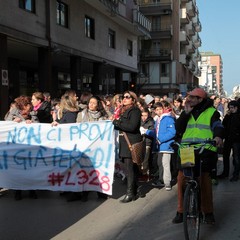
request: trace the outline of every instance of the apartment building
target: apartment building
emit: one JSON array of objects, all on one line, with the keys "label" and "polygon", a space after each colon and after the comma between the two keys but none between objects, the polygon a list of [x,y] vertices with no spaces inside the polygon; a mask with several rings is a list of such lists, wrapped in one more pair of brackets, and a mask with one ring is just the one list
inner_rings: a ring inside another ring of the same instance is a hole
[{"label": "apartment building", "polygon": [[225,94],[223,87],[223,62],[220,54],[218,54],[211,52],[200,52],[201,58],[200,67],[201,65],[201,75],[199,78],[199,85],[205,88],[205,90],[209,92],[210,93],[215,94],[219,96],[224,96]]},{"label": "apartment building", "polygon": [[140,73],[138,78],[139,88],[141,92],[145,93],[149,92],[160,95],[168,94],[170,97],[178,93],[186,94],[186,92],[198,85],[198,77],[200,74],[200,70],[198,64],[200,60],[200,56],[198,48],[201,46],[201,40],[198,33],[201,31],[201,24],[199,20],[199,14],[196,2],[196,0],[138,0],[140,11],[152,22],[151,39],[141,41],[140,54],[140,61],[139,65]]},{"label": "apartment building", "polygon": [[0,117],[4,116],[8,109],[9,100],[22,94],[30,95],[35,91],[49,91],[53,97],[59,97],[67,88],[73,88],[79,92],[90,91],[95,94],[106,94],[128,90],[130,82],[135,87],[138,73],[138,41],[143,38],[148,39],[150,35],[151,22],[139,11],[137,3],[133,0],[33,0],[12,0],[0,2],[1,13],[0,20],[0,81]]}]

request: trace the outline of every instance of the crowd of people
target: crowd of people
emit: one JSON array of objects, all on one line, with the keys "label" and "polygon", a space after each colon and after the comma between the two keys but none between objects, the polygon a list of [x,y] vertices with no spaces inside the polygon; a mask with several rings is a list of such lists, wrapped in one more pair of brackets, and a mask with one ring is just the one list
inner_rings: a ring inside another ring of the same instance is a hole
[{"label": "crowd of people", "polygon": [[[203,214],[207,223],[214,223],[212,192],[212,180],[230,177],[230,181],[235,181],[239,180],[240,164],[240,108],[238,99],[230,100],[213,95],[209,96],[202,88],[196,88],[184,96],[178,94],[172,98],[166,95],[162,96],[151,94],[137,94],[132,91],[127,91],[118,94],[105,96],[94,95],[90,92],[83,92],[79,98],[74,90],[68,90],[59,98],[51,99],[49,92],[34,92],[31,97],[27,96],[18,96],[11,104],[9,110],[6,114],[4,120],[8,121],[32,123],[48,123],[54,126],[59,124],[76,123],[104,120],[112,120],[116,134],[116,169],[121,175],[122,179],[126,179],[127,185],[126,193],[121,202],[126,203],[133,201],[142,196],[139,187],[139,181],[151,183],[153,187],[164,188],[169,192],[174,184],[178,183],[178,196],[177,213],[172,223],[179,223],[183,221],[183,203],[184,175],[179,162],[179,157],[172,145],[173,141],[185,141],[210,138],[215,140],[218,148],[223,151],[223,173],[217,173],[216,168],[219,150],[215,149],[204,149],[203,154],[195,153],[196,161],[203,160],[203,165],[201,178],[203,191],[201,204]],[[133,163],[130,148],[123,134],[126,134],[131,144],[145,140],[146,147],[145,156],[140,166]],[[78,193],[64,192],[60,195],[66,195],[68,201],[82,200],[87,202],[89,191]],[[230,156],[233,152],[233,164],[234,168],[233,175],[230,176]],[[21,190],[16,190],[15,195],[16,200],[22,200]],[[38,197],[35,190],[30,190],[30,197],[34,198]],[[98,197],[106,199],[107,195],[98,192]]]}]

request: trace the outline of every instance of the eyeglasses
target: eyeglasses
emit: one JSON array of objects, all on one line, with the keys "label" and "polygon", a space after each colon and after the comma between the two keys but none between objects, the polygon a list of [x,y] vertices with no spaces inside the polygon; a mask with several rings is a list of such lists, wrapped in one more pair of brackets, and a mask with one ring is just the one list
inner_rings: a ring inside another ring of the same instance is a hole
[{"label": "eyeglasses", "polygon": [[128,99],[133,98],[131,96],[127,95],[122,97]]}]

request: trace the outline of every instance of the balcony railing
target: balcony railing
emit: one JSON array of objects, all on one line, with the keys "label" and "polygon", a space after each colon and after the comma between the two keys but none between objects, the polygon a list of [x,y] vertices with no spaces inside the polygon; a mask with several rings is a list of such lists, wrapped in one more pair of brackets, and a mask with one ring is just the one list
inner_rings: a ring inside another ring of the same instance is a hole
[{"label": "balcony railing", "polygon": [[151,30],[151,21],[146,17],[139,11],[135,9],[133,11],[133,21],[138,24],[145,29],[150,32]]},{"label": "balcony railing", "polygon": [[101,2],[114,14],[118,14],[118,8],[119,0],[98,0]]},{"label": "balcony railing", "polygon": [[151,60],[157,59],[162,60],[160,59],[165,60],[163,59],[170,60],[171,58],[172,53],[171,49],[142,49],[140,52],[140,58],[142,59],[146,59],[146,58],[150,60],[153,59]]},{"label": "balcony railing", "polygon": [[159,1],[153,0],[137,0],[137,4],[141,7],[148,6],[156,6],[163,5],[161,6],[166,5],[172,4],[172,0],[163,0]]}]

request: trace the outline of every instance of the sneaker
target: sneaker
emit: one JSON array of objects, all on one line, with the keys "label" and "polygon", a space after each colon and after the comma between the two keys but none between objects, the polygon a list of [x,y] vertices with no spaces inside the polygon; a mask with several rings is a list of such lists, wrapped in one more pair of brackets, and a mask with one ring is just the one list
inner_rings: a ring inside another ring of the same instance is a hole
[{"label": "sneaker", "polygon": [[183,221],[183,213],[181,213],[177,212],[176,215],[172,221],[172,223],[176,224],[184,222]]},{"label": "sneaker", "polygon": [[206,213],[205,215],[204,213],[203,223],[210,224],[215,224],[215,219],[213,213]]},{"label": "sneaker", "polygon": [[162,181],[158,180],[153,182],[152,181],[152,186],[157,187],[164,187],[165,185]]},{"label": "sneaker", "polygon": [[172,189],[171,185],[166,185],[165,187],[166,191],[168,191],[172,190]]}]

